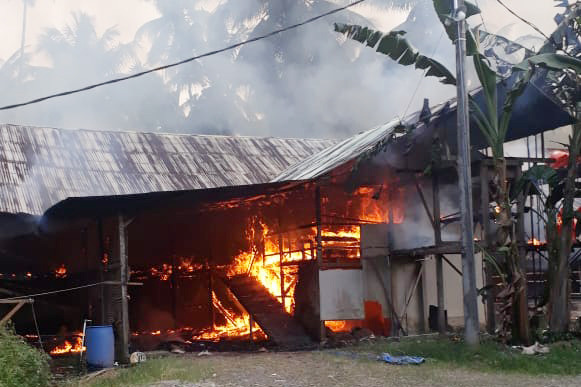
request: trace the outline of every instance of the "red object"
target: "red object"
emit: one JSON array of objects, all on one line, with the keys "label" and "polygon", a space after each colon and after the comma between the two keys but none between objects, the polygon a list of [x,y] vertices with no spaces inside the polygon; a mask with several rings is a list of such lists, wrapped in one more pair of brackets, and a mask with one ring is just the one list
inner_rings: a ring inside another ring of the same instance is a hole
[{"label": "red object", "polygon": [[382,307],[380,303],[376,301],[367,301],[367,299],[364,303],[364,309],[365,315],[364,326],[370,330],[376,335],[381,336],[389,336],[389,331],[385,328],[389,326],[389,322],[387,325],[383,316]]},{"label": "red object", "polygon": [[[568,166],[569,160],[569,152],[566,150],[554,150],[550,153],[549,157],[555,160],[554,162],[550,164],[550,167],[554,169],[566,168]],[[581,163],[581,156],[577,159],[577,163]]]}]

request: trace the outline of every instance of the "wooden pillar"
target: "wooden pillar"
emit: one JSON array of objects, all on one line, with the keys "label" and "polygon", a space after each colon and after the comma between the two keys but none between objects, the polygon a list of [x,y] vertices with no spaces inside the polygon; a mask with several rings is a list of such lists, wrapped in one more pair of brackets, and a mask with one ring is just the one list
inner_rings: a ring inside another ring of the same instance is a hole
[{"label": "wooden pillar", "polygon": [[282,223],[279,217],[278,248],[279,246],[279,272],[280,280],[281,302],[283,311],[286,311],[285,304],[285,296],[284,275],[284,271],[283,262],[284,258],[282,228]]},{"label": "wooden pillar", "polygon": [[322,242],[322,225],[321,202],[321,196],[320,187],[318,186],[316,187],[315,198],[316,220],[316,232],[317,230],[316,239],[316,246],[317,260],[319,268],[322,266],[323,260],[322,253],[323,255]]},{"label": "wooden pillar", "polygon": [[[438,330],[440,334],[445,335],[446,331],[445,304],[444,278],[443,271],[443,256],[439,253],[436,257],[436,279],[437,293],[438,315]],[[442,243],[441,232],[441,216],[439,190],[439,179],[437,167],[435,164],[432,169],[433,170],[432,181],[433,204],[434,232],[435,245],[438,246]]]},{"label": "wooden pillar", "polygon": [[[319,185],[317,185],[315,192],[315,207],[316,229],[317,233],[316,238],[316,248],[317,264],[318,270],[319,272],[323,264],[322,232],[322,219],[321,198],[321,194]],[[326,337],[326,329],[324,321],[320,320],[320,340],[324,340]],[[320,312],[320,288],[319,291],[319,300],[316,301],[319,303],[319,314]],[[319,277],[319,273],[317,273],[317,283],[320,287]]]},{"label": "wooden pillar", "polygon": [[[99,282],[103,282],[105,279],[104,266],[103,259],[105,255],[105,248],[103,228],[103,223],[102,218],[98,218],[97,225],[98,236],[99,250],[98,263],[97,261],[98,269],[98,276]],[[101,284],[99,287],[99,296],[100,300],[99,311],[99,321],[98,319],[100,325],[106,325],[107,321],[105,303],[105,285]]]},{"label": "wooden pillar", "polygon": [[173,329],[177,329],[179,325],[177,321],[177,302],[176,298],[177,294],[176,264],[175,265],[176,258],[174,254],[172,254],[171,259],[171,272],[170,276],[171,298],[171,304],[173,324]]},{"label": "wooden pillar", "polygon": [[213,332],[215,325],[215,312],[213,302],[213,287],[212,272],[208,263],[208,304],[211,324],[210,325]]},{"label": "wooden pillar", "polygon": [[[489,249],[492,244],[490,240],[490,225],[489,214],[490,210],[489,181],[489,175],[488,164],[483,160],[480,165],[480,185],[481,191],[480,195],[481,205],[480,214],[481,212],[482,231],[484,235],[483,239],[481,242],[484,249]],[[494,269],[492,265],[486,260],[485,267],[485,279],[488,289],[486,300],[486,329],[489,334],[494,334],[496,329],[495,298],[494,281],[493,277]]]},{"label": "wooden pillar", "polygon": [[[518,265],[524,277],[523,279],[524,283],[518,298],[517,306],[519,315],[519,325],[518,329],[523,339],[530,341],[531,339],[528,312],[527,272],[526,257],[526,245],[524,225],[524,196],[521,191],[517,198],[517,213],[516,234],[518,249]],[[515,166],[515,181],[519,180],[522,174],[522,165]],[[524,344],[529,345],[532,343],[526,341]]]},{"label": "wooden pillar", "polygon": [[129,359],[129,339],[130,335],[129,330],[128,293],[127,287],[128,279],[128,265],[127,244],[126,223],[123,215],[118,215],[118,226],[119,248],[120,277],[121,287],[121,330],[119,339],[121,347],[120,358],[119,360],[123,363],[128,363]]}]

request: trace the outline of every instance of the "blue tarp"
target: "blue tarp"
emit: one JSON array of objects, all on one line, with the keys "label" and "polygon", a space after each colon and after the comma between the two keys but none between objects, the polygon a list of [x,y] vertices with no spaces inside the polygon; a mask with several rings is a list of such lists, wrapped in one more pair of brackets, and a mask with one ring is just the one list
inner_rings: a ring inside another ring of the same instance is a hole
[{"label": "blue tarp", "polygon": [[388,353],[382,353],[379,358],[379,360],[383,361],[390,364],[401,365],[409,365],[407,364],[418,365],[424,363],[425,359],[423,357],[413,356],[393,356]]}]

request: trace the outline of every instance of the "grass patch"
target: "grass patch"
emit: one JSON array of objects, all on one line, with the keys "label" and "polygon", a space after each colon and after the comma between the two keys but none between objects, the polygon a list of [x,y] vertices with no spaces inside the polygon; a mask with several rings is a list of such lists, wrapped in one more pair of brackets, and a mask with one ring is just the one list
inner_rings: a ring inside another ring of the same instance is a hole
[{"label": "grass patch", "polygon": [[212,372],[198,363],[192,358],[165,357],[163,358],[151,359],[143,363],[126,368],[117,370],[107,375],[94,377],[95,379],[84,382],[67,383],[68,386],[74,385],[80,387],[110,387],[133,386],[140,386],[162,381],[177,380],[185,382],[197,382],[209,376]]},{"label": "grass patch", "polygon": [[535,375],[581,375],[581,341],[577,340],[568,342],[556,343],[550,346],[550,353],[541,355],[522,355],[519,350],[514,350],[490,340],[485,341],[477,348],[472,348],[461,342],[456,342],[449,339],[425,339],[419,340],[411,339],[403,339],[399,342],[377,342],[358,347],[358,350],[375,353],[387,352],[393,355],[411,355],[425,357],[428,363],[454,366],[489,372],[511,372]]}]

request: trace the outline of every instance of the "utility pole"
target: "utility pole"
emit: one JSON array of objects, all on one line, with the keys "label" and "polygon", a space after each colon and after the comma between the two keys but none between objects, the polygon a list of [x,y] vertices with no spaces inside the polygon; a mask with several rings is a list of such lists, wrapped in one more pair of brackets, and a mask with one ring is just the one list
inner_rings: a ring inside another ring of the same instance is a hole
[{"label": "utility pole", "polygon": [[472,192],[470,145],[468,94],[466,87],[465,63],[466,55],[466,8],[463,0],[453,0],[453,15],[457,25],[456,56],[457,88],[457,143],[458,153],[457,164],[459,181],[462,243],[462,272],[464,323],[464,339],[468,345],[479,345],[479,328],[476,279],[474,256],[473,223]]}]

